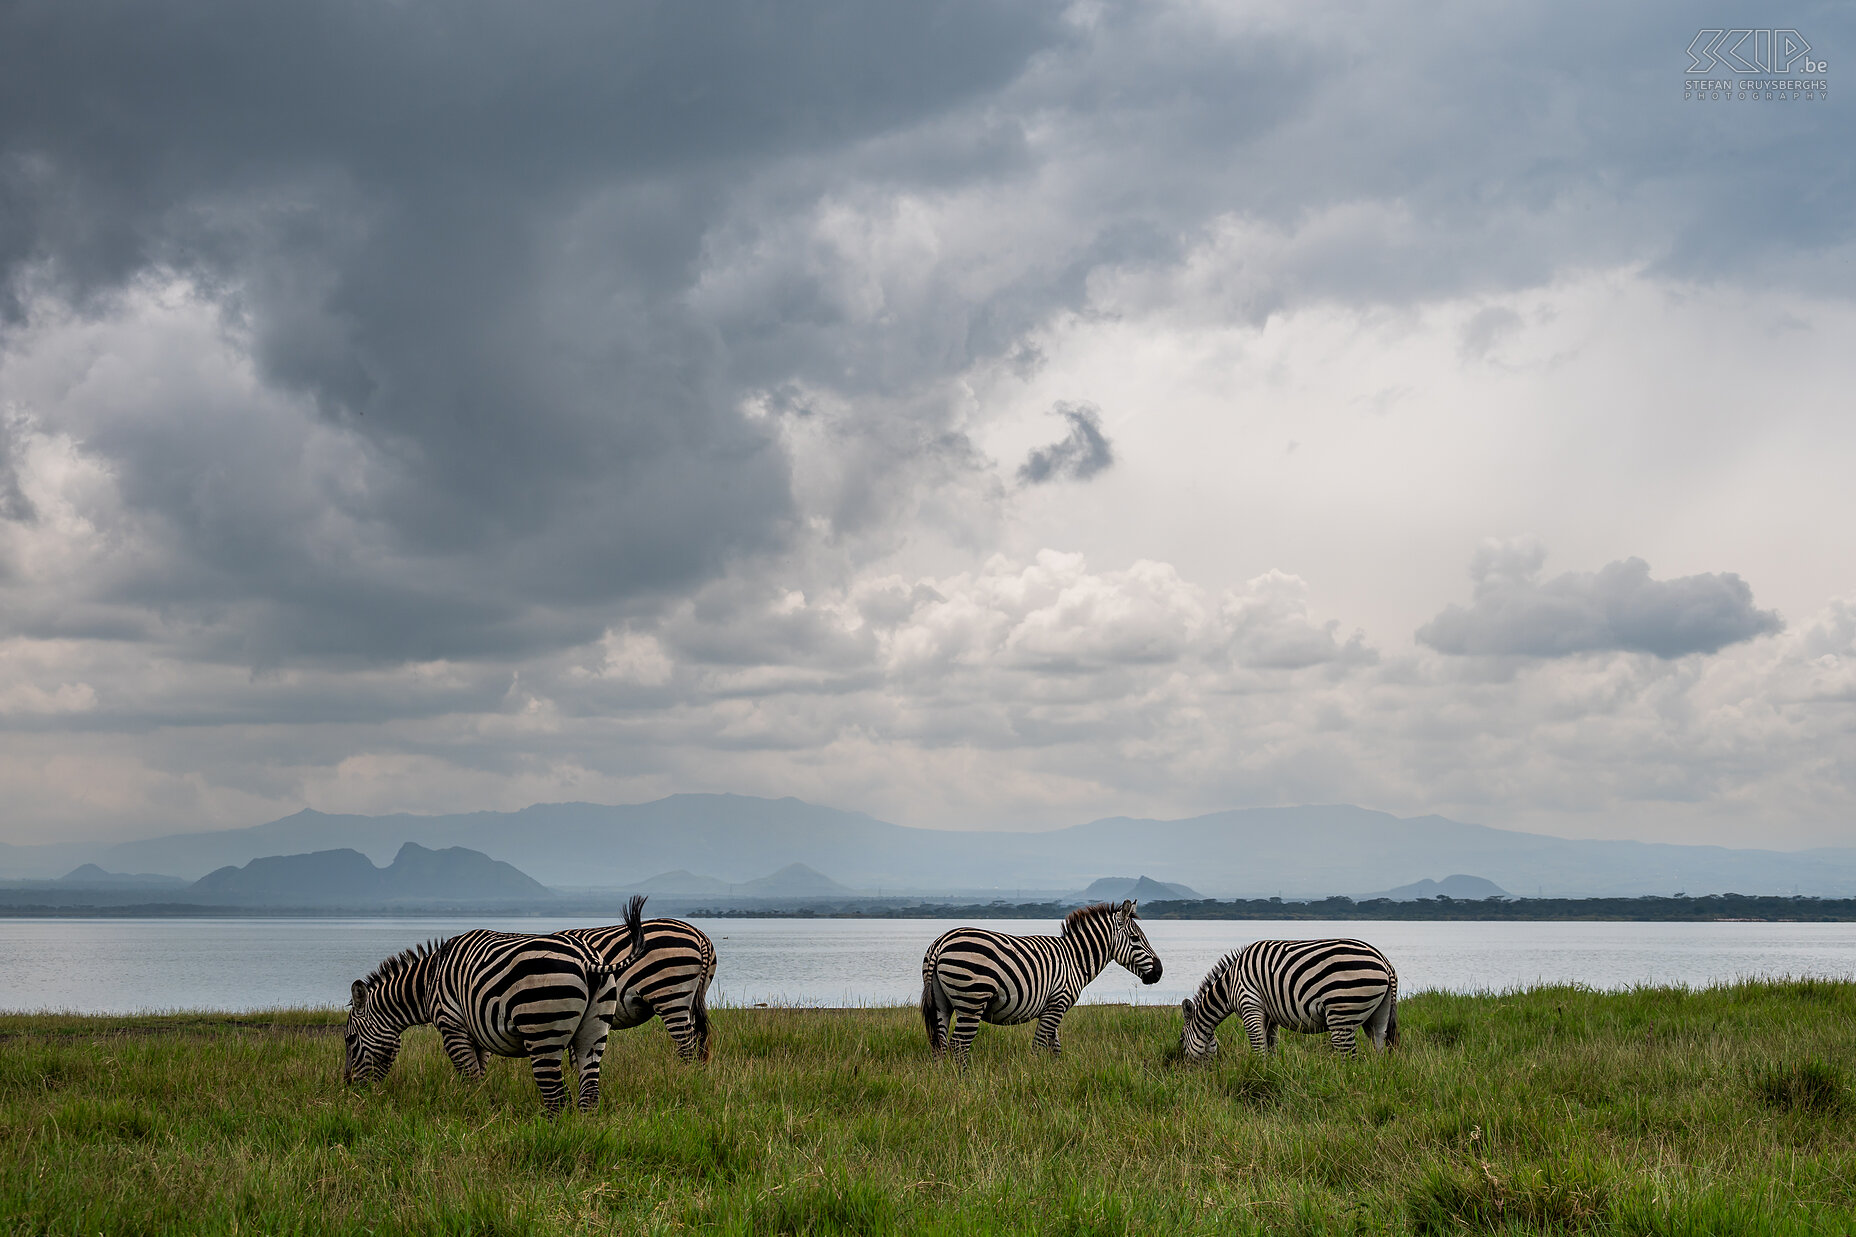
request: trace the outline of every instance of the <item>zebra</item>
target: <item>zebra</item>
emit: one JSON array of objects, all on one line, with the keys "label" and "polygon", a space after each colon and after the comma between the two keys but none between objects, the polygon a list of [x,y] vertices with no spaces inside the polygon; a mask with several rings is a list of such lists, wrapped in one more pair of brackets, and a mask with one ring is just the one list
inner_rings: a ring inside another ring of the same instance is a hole
[{"label": "zebra", "polygon": [[1267,1052],[1273,1049],[1279,1026],[1303,1033],[1327,1033],[1333,1051],[1350,1055],[1356,1048],[1356,1030],[1363,1027],[1378,1048],[1397,1046],[1397,973],[1383,954],[1372,945],[1353,939],[1269,940],[1255,942],[1223,957],[1200,983],[1196,998],[1182,1001],[1181,1055],[1190,1062],[1207,1062],[1218,1053],[1217,1027],[1234,1012],[1243,1019],[1252,1051]]},{"label": "zebra", "polygon": [[610,973],[617,968],[576,938],[562,934],[538,935],[505,933],[479,929],[417,946],[385,960],[367,978],[353,982],[344,1035],[344,1083],[366,1082],[385,1075],[398,1055],[401,1033],[409,1026],[431,1024],[438,1030],[445,1052],[460,1073],[473,1081],[483,1077],[487,1054],[528,1058],[548,1116],[560,1112],[566,1099],[561,1058],[564,1051],[571,1055],[579,1075],[579,1108],[590,1111],[598,1102],[599,1071],[612,1010]]},{"label": "zebra", "polygon": [[1016,936],[975,928],[954,928],[934,941],[924,956],[921,1007],[931,1050],[938,1058],[950,1049],[963,1068],[980,1021],[1009,1026],[1038,1019],[1033,1043],[1060,1055],[1059,1027],[1067,1011],[1112,958],[1150,986],[1162,977],[1162,965],[1138,923],[1134,901],[1100,903],[1073,910],[1065,919],[1060,936]]},{"label": "zebra", "polygon": [[716,951],[709,937],[694,926],[676,919],[642,919],[644,895],[630,899],[622,924],[596,928],[569,929],[564,934],[581,940],[606,962],[619,964],[613,977],[617,990],[615,994],[600,993],[600,1000],[614,1000],[612,1030],[630,1029],[660,1016],[683,1061],[709,1060],[710,1048],[706,992],[716,973]]}]

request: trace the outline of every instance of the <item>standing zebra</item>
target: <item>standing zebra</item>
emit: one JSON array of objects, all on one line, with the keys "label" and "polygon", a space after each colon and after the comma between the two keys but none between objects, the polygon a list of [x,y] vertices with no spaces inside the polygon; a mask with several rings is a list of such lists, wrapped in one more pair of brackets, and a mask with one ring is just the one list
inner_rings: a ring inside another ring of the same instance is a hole
[{"label": "standing zebra", "polygon": [[932,1052],[938,1057],[950,1049],[963,1067],[980,1022],[1011,1026],[1037,1018],[1034,1043],[1060,1054],[1059,1028],[1066,1012],[1112,958],[1150,986],[1162,977],[1162,965],[1137,922],[1135,902],[1101,903],[1073,910],[1065,919],[1061,936],[1016,936],[975,928],[956,928],[940,936],[924,954],[922,1011]]},{"label": "standing zebra", "polygon": [[661,1016],[682,1060],[709,1059],[709,1022],[705,996],[716,970],[716,952],[709,937],[691,924],[675,919],[641,919],[645,896],[634,896],[628,904],[623,924],[597,928],[570,929],[564,934],[581,940],[606,962],[615,964],[616,993],[600,992],[600,999],[614,1001],[613,1029],[629,1029]]},{"label": "standing zebra", "polygon": [[344,1082],[363,1082],[385,1075],[399,1051],[401,1032],[413,1025],[430,1024],[436,1027],[448,1056],[461,1074],[474,1081],[484,1076],[486,1054],[528,1058],[547,1113],[559,1113],[566,1101],[561,1056],[569,1050],[579,1075],[579,1107],[587,1111],[597,1105],[600,1064],[608,1033],[614,964],[604,962],[583,942],[565,934],[534,935],[475,930],[407,950],[386,960],[365,979],[354,981],[345,1030]]},{"label": "standing zebra", "polygon": [[1397,975],[1381,951],[1359,939],[1296,940],[1257,941],[1222,958],[1200,983],[1196,999],[1184,1000],[1181,1047],[1185,1060],[1208,1062],[1218,1051],[1216,1028],[1234,1012],[1243,1019],[1252,1051],[1267,1052],[1273,1048],[1279,1026],[1303,1033],[1327,1033],[1335,1052],[1353,1053],[1358,1029],[1363,1027],[1379,1048],[1397,1046]]}]

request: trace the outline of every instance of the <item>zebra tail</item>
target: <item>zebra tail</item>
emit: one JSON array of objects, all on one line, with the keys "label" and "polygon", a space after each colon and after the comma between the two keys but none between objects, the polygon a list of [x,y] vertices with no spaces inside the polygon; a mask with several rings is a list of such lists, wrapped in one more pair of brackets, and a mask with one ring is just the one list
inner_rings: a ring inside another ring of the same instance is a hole
[{"label": "zebra tail", "polygon": [[710,1060],[712,1049],[710,1021],[706,1005],[706,984],[698,987],[691,1002],[690,1011],[693,1026],[698,1039],[698,1059],[705,1063]]},{"label": "zebra tail", "polygon": [[642,910],[647,899],[647,895],[635,895],[630,898],[626,908],[624,919],[632,940],[632,950],[624,966],[628,967],[641,959],[645,952],[645,937],[643,927]]},{"label": "zebra tail", "polygon": [[931,972],[925,972],[924,977],[921,1009],[931,1052],[940,1053],[945,1046],[943,1025],[936,997],[936,981]]},{"label": "zebra tail", "polygon": [[1388,992],[1386,999],[1391,1002],[1391,1007],[1387,1018],[1386,1043],[1388,1049],[1396,1048],[1399,1042],[1398,1031],[1397,1006],[1396,991]]}]

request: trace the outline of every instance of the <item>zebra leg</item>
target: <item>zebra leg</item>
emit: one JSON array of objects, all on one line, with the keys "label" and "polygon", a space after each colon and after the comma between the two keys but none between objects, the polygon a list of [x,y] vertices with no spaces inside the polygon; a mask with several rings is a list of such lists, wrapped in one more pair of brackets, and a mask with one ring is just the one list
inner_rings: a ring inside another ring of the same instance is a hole
[{"label": "zebra leg", "polygon": [[1034,1036],[1034,1045],[1048,1048],[1053,1056],[1061,1056],[1060,1027],[1069,1007],[1069,1002],[1060,998],[1053,998],[1040,1013],[1036,1032]]},{"label": "zebra leg", "polygon": [[1278,1031],[1278,1026],[1274,1021],[1266,1020],[1265,1025],[1265,1038],[1267,1051],[1273,1052],[1276,1046]]},{"label": "zebra leg", "polygon": [[443,1049],[460,1075],[473,1082],[481,1080],[485,1073],[484,1053],[463,1028],[445,1019],[437,1024]]},{"label": "zebra leg", "polygon": [[1356,1051],[1356,1025],[1341,1022],[1335,1013],[1331,1012],[1325,1017],[1332,1049],[1336,1054],[1351,1055]]},{"label": "zebra leg", "polygon": [[982,1021],[981,1015],[983,1007],[968,1009],[956,1005],[949,1015],[949,1030],[947,1039],[949,1050],[964,1072],[969,1062],[969,1049]]},{"label": "zebra leg", "polygon": [[692,1010],[685,1005],[668,1004],[655,1008],[656,1014],[662,1021],[675,1046],[680,1059],[687,1063],[696,1059],[701,1045]]},{"label": "zebra leg", "polygon": [[594,1010],[589,1009],[576,1034],[572,1044],[572,1052],[578,1076],[578,1106],[583,1111],[591,1111],[598,1106],[601,1066],[609,1032],[608,1022]]},{"label": "zebra leg", "polygon": [[1261,1004],[1253,997],[1240,998],[1238,1013],[1244,1023],[1252,1052],[1267,1054],[1273,1045],[1266,1016]]},{"label": "zebra leg", "polygon": [[562,1047],[556,1040],[545,1044],[532,1042],[529,1046],[529,1059],[532,1072],[541,1095],[545,1115],[552,1117],[562,1111],[566,1103],[566,1091],[563,1078]]}]

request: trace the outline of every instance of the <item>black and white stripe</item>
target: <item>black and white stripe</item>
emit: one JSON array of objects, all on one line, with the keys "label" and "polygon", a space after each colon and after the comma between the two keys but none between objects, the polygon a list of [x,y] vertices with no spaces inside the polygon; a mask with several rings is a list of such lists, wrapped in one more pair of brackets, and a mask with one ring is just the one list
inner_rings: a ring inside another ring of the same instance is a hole
[{"label": "black and white stripe", "polygon": [[1008,1026],[1038,1019],[1034,1043],[1060,1053],[1059,1029],[1063,1018],[1083,989],[1113,959],[1149,985],[1161,979],[1162,965],[1137,922],[1134,901],[1119,904],[1099,903],[1069,913],[1060,936],[1016,936],[975,928],[955,928],[934,941],[924,957],[922,1011],[931,1048],[937,1057],[949,1049],[964,1066],[969,1047],[981,1021]]},{"label": "black and white stripe", "polygon": [[644,896],[635,896],[628,905],[624,924],[569,930],[565,933],[587,943],[602,960],[618,967],[613,976],[616,992],[601,992],[600,999],[614,1001],[613,1029],[630,1029],[660,1016],[682,1060],[709,1059],[709,1022],[705,995],[716,971],[716,953],[712,941],[702,931],[683,921],[666,918],[643,920]]},{"label": "black and white stripe", "polygon": [[1397,1045],[1397,975],[1389,960],[1374,946],[1354,939],[1258,941],[1222,958],[1200,984],[1196,998],[1183,1001],[1182,1053],[1188,1061],[1207,1061],[1218,1052],[1216,1029],[1233,1012],[1243,1020],[1252,1050],[1267,1053],[1274,1045],[1278,1027],[1305,1033],[1327,1033],[1334,1051],[1351,1054],[1356,1046],[1356,1031],[1363,1028],[1380,1048]]},{"label": "black and white stripe", "polygon": [[584,1111],[597,1105],[599,1070],[613,1007],[609,998],[602,1006],[599,990],[612,991],[611,964],[604,963],[585,942],[565,934],[533,935],[476,930],[406,951],[387,960],[365,979],[354,981],[345,1032],[344,1082],[362,1082],[385,1075],[398,1053],[402,1031],[413,1025],[433,1024],[455,1068],[470,1080],[483,1077],[487,1055],[528,1058],[547,1113],[554,1114],[566,1105],[561,1055],[570,1051],[579,1077],[579,1105]]}]

